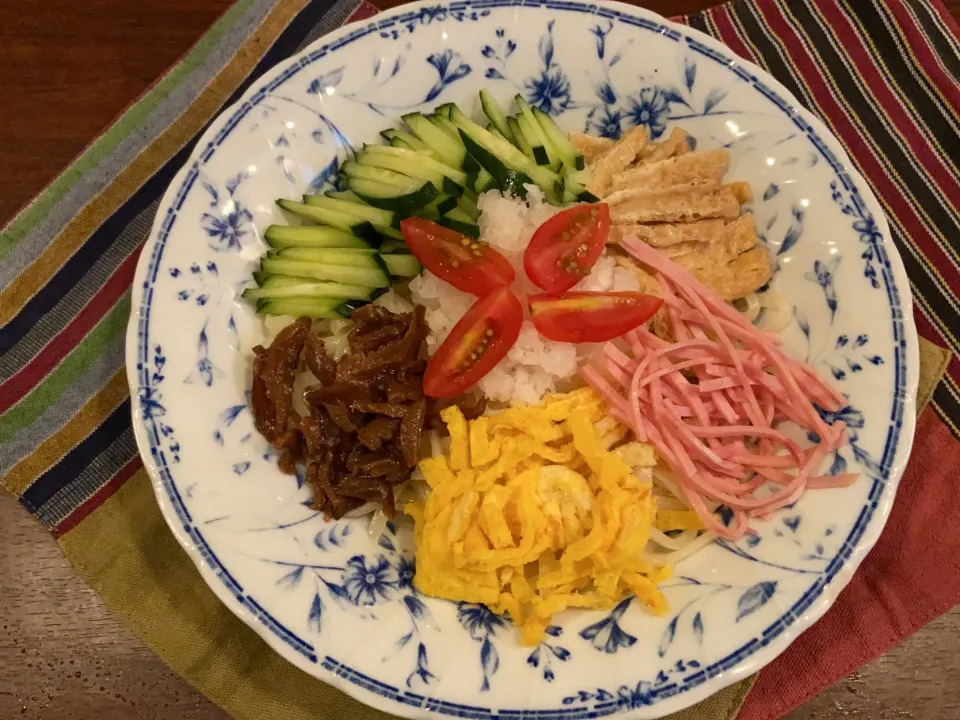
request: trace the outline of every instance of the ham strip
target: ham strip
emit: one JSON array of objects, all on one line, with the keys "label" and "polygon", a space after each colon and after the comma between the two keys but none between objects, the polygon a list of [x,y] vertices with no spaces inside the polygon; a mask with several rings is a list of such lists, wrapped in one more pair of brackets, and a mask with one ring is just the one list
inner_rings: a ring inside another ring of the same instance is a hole
[{"label": "ham strip", "polygon": [[[751,532],[750,521],[769,518],[772,512],[795,502],[807,489],[846,487],[858,479],[857,473],[834,476],[816,474],[825,457],[847,443],[845,423],[826,424],[819,411],[837,411],[847,400],[807,365],[786,356],[777,337],[758,330],[712,290],[699,283],[691,273],[632,236],[622,239],[621,247],[641,262],[662,287],[673,344],[654,335],[645,327],[637,328],[615,343],[607,343],[600,366],[583,368],[582,377],[605,399],[614,418],[630,426],[639,441],[650,443],[676,476],[681,492],[709,530],[733,540]],[[820,439],[817,444],[804,449],[779,427],[789,421]],[[729,522],[723,522],[714,510],[721,503],[733,513]]]}]

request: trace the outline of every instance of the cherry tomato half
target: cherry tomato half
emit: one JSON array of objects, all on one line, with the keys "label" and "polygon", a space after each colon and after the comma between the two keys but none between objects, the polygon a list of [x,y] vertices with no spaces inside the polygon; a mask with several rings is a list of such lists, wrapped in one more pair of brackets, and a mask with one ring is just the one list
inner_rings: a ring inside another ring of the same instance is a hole
[{"label": "cherry tomato half", "polygon": [[515,280],[515,271],[505,257],[485,243],[464,235],[426,219],[412,217],[403,220],[399,225],[408,247],[426,269],[459,290],[482,297],[497,288],[508,286]]},{"label": "cherry tomato half", "polygon": [[545,291],[556,294],[564,293],[587,275],[602,253],[610,231],[610,213],[608,204],[599,203],[572,207],[551,217],[536,230],[524,254],[524,268],[531,281]]},{"label": "cherry tomato half", "polygon": [[546,294],[532,295],[528,298],[533,323],[540,334],[550,340],[569,343],[602,342],[618,337],[646,322],[659,310],[663,303],[661,298],[637,292],[570,292],[561,297]]},{"label": "cherry tomato half", "polygon": [[501,287],[477,301],[464,315],[428,362],[423,381],[424,392],[427,396],[441,398],[452,398],[462,393],[484,377],[507,353],[518,339],[523,319],[523,308],[521,302],[509,289]]}]

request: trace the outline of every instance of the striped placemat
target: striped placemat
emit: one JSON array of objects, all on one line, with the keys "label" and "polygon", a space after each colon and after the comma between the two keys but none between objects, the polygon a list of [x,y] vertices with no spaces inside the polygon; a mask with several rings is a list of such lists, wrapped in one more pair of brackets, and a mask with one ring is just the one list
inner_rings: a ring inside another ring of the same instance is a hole
[{"label": "striped placemat", "polygon": [[[356,0],[239,0],[186,57],[138,101],[0,234],[0,472],[4,484],[55,536],[77,569],[144,641],[185,678],[238,718],[383,718],[384,714],[369,710],[287,665],[214,598],[167,530],[159,514],[133,438],[122,356],[133,272],[161,196],[208,123],[266,70],[344,22],[372,18],[377,9]],[[937,0],[741,0],[683,19],[774,74],[839,137],[883,204],[917,298],[916,321],[924,338],[920,406],[929,398],[934,411],[922,417],[918,445],[925,457],[958,457],[960,364],[941,348],[960,350],[960,208],[960,49],[957,26]],[[907,599],[911,621],[876,630],[871,641],[825,653],[820,664],[798,659],[795,646],[764,672],[740,715],[751,720],[776,717],[877,654],[960,599],[960,570],[944,567],[937,587]],[[750,689],[753,680],[742,681],[681,716],[687,718],[732,718]],[[923,486],[916,486],[916,507],[939,498],[957,467],[944,463],[923,469]],[[843,607],[871,610],[869,588],[857,596],[856,581],[828,616],[800,639],[816,644],[819,630]],[[949,560],[952,537],[923,539]],[[912,514],[898,519],[899,504],[890,523],[914,527]],[[918,474],[913,468],[903,480],[909,493]],[[903,577],[895,576],[889,588],[902,594]],[[858,576],[870,573],[871,555]]]}]

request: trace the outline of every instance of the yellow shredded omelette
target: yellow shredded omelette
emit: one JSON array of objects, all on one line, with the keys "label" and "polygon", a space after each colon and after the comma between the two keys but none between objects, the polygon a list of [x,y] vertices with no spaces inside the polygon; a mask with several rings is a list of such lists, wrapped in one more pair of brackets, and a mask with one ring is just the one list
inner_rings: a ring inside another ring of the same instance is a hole
[{"label": "yellow shredded omelette", "polygon": [[[523,645],[536,646],[554,614],[568,608],[611,608],[628,594],[635,594],[656,614],[664,613],[667,604],[656,584],[669,576],[670,567],[656,566],[642,557],[657,516],[649,469],[657,462],[652,447],[635,442],[623,442],[629,430],[605,417],[601,399],[589,388],[569,393],[548,396],[541,405],[516,408],[468,422],[454,405],[441,412],[451,438],[449,454],[422,460],[419,466],[432,490],[426,501],[406,505],[404,509],[415,521],[416,585],[425,594],[452,600],[487,604],[495,612],[508,614],[521,629]],[[671,526],[682,518],[669,518]]]}]

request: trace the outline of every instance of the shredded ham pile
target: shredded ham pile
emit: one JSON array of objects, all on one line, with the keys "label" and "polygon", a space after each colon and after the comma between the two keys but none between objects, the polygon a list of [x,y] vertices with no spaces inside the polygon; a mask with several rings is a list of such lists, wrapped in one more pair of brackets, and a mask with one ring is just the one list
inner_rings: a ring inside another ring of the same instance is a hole
[{"label": "shredded ham pile", "polygon": [[[626,344],[607,343],[602,368],[586,367],[582,376],[607,402],[614,418],[630,426],[640,441],[651,443],[679,480],[680,489],[707,527],[722,538],[735,539],[753,531],[749,527],[750,518],[767,518],[774,510],[794,503],[807,488],[841,487],[851,484],[859,475],[815,476],[826,455],[847,443],[845,422],[826,425],[814,405],[836,411],[846,399],[822,380],[811,367],[786,357],[776,336],[760,331],[687,271],[632,236],[621,241],[621,246],[658,276],[675,342],[667,342],[642,327],[625,336]],[[819,437],[820,443],[804,449],[776,427],[789,420]],[[712,511],[719,503],[729,508],[734,516],[727,525]]]}]

